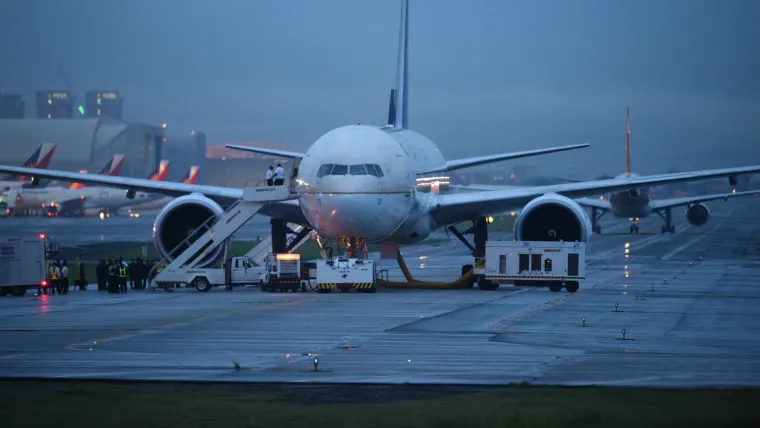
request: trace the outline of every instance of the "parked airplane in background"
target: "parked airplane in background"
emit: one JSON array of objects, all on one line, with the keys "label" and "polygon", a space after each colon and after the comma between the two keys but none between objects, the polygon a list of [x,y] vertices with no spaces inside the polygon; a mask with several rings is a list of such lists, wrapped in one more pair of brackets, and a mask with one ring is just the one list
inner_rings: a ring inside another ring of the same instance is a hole
[{"label": "parked airplane in background", "polygon": [[[409,129],[408,110],[408,2],[403,0],[397,80],[399,107],[395,123],[383,126],[351,125],[333,129],[319,138],[303,153],[235,146],[227,147],[294,159],[294,199],[265,204],[257,213],[310,228],[323,237],[335,241],[380,243],[384,255],[400,245],[423,241],[438,229],[472,221],[476,255],[482,256],[487,238],[487,216],[522,207],[522,212],[515,225],[515,240],[588,241],[592,229],[588,214],[573,198],[648,187],[654,185],[758,173],[760,165],[654,176],[626,177],[577,183],[567,183],[525,188],[454,193],[418,192],[415,186],[419,177],[500,161],[571,149],[577,146],[475,157],[446,161],[437,146],[426,137]],[[154,225],[154,240],[161,257],[172,260],[168,252],[188,238],[188,234],[212,217],[218,218],[224,212],[222,207],[242,199],[244,189],[164,182],[121,177],[108,177],[64,171],[44,171],[0,165],[0,172],[122,188],[133,198],[136,191],[152,192],[177,197],[157,215]],[[224,253],[223,245],[218,247],[204,259],[206,265],[216,262]],[[479,283],[482,289],[495,289],[499,285],[483,280]]]},{"label": "parked airplane in background", "polygon": [[[22,166],[26,168],[30,168],[47,169],[55,151],[56,144],[52,143],[43,143],[38,148]],[[29,177],[8,177],[0,181],[0,193],[8,191],[15,188],[20,188],[26,186],[31,186],[32,184],[28,178]]]},{"label": "parked airplane in background", "polygon": [[[647,217],[652,214],[658,214],[665,222],[661,229],[661,233],[675,233],[675,228],[672,223],[671,209],[686,205],[686,219],[692,226],[702,226],[709,220],[709,209],[703,203],[708,201],[722,199],[726,200],[733,197],[752,195],[760,191],[748,191],[732,192],[658,200],[653,200],[648,188],[639,188],[610,194],[607,198],[594,199],[584,198],[576,200],[580,205],[591,209],[592,230],[596,233],[601,233],[601,228],[598,224],[599,219],[608,212],[619,218],[628,218],[632,223],[630,227],[630,233],[638,233],[639,229],[637,224],[640,218]],[[630,145],[630,122],[629,109],[626,107],[626,115],[625,172],[616,178],[640,177],[631,172]],[[739,180],[732,180],[730,184],[736,185]]]},{"label": "parked airplane in background", "polygon": [[[41,209],[49,215],[70,215],[75,216],[85,214],[85,210],[96,210],[105,214],[116,214],[118,209],[133,204],[133,200],[128,200],[123,191],[106,187],[89,187],[75,188],[51,187],[43,189],[19,189],[16,196],[8,199],[17,201],[13,210],[21,212],[31,209]],[[169,161],[161,161],[158,167],[149,175],[147,180],[163,181],[167,177]],[[116,155],[106,165],[98,175],[92,176],[109,177],[113,172],[120,173],[120,164]],[[147,201],[160,196],[140,192],[135,194],[135,199]],[[17,192],[10,192],[12,195]],[[118,168],[113,168],[114,164]]]},{"label": "parked airplane in background", "polygon": [[[114,154],[112,158],[105,165],[98,174],[102,175],[113,176],[119,176],[124,160],[124,155],[120,154]],[[85,185],[81,183],[71,183],[66,187],[69,189],[81,189],[85,187]],[[85,173],[88,171],[80,171]]]},{"label": "parked airplane in background", "polygon": [[[132,206],[129,208],[130,214],[134,213],[139,214],[140,212],[158,210],[162,209],[167,203],[174,199],[170,197],[161,197],[163,198]],[[197,183],[200,167],[198,166],[191,166],[187,173],[180,182],[186,184],[195,184]]]}]

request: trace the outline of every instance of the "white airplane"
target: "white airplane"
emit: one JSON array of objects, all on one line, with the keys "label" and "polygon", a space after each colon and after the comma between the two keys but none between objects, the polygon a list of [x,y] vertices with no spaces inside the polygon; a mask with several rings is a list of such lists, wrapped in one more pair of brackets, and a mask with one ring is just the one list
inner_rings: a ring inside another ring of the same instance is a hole
[{"label": "white airplane", "polygon": [[[55,151],[56,144],[52,143],[42,143],[37,149],[22,166],[26,168],[30,168],[47,169]],[[9,177],[0,181],[0,192],[5,192],[14,189],[34,185],[24,177],[19,177],[15,179]]]},{"label": "white airplane", "polygon": [[[104,213],[116,214],[120,208],[135,204],[135,200],[147,202],[161,197],[164,195],[141,192],[135,192],[131,200],[123,191],[108,187],[89,187],[69,186],[69,188],[20,189],[13,199],[17,201],[15,209],[20,210],[28,208],[42,208],[61,215],[81,215],[93,210]],[[165,160],[147,177],[146,181],[165,181],[168,171],[169,161]],[[91,176],[123,179],[125,178],[104,174],[102,170],[100,175],[91,175]],[[74,183],[84,183],[79,180]]]},{"label": "white airplane", "polygon": [[[295,187],[296,199],[266,204],[258,213],[312,229],[325,238],[335,241],[349,239],[381,244],[381,254],[388,254],[400,245],[420,242],[437,230],[472,221],[475,245],[473,255],[482,257],[487,239],[487,216],[523,208],[513,233],[516,240],[588,241],[592,229],[589,215],[573,198],[663,184],[757,173],[760,165],[654,176],[622,177],[612,179],[492,191],[478,191],[446,194],[416,191],[416,179],[422,176],[506,160],[588,146],[584,145],[476,157],[446,161],[437,146],[426,137],[409,129],[408,110],[408,2],[403,0],[397,73],[398,105],[395,123],[383,126],[349,125],[333,129],[319,138],[303,153],[228,145],[226,147],[294,159]],[[62,171],[44,171],[0,165],[0,172],[121,188],[129,194],[142,191],[177,197],[157,215],[154,225],[154,241],[159,253],[169,261],[166,254],[209,218],[223,213],[223,206],[241,199],[244,189],[93,175]],[[495,289],[499,285],[479,279],[481,289]],[[208,261],[213,264],[224,252],[221,245]]]},{"label": "white airplane", "polygon": [[[147,211],[160,210],[174,198],[169,197],[164,197],[148,202],[142,203],[129,207],[130,213],[138,213],[142,211]],[[179,182],[186,184],[195,184],[197,183],[200,166],[191,166],[187,173]]]},{"label": "white airplane", "polygon": [[[647,187],[611,193],[607,198],[593,199],[584,198],[576,200],[580,205],[591,209],[591,220],[593,233],[601,233],[601,227],[597,223],[605,213],[610,212],[617,218],[628,218],[632,223],[630,227],[630,234],[638,233],[639,229],[637,224],[640,219],[656,213],[666,222],[661,228],[661,233],[675,233],[675,228],[672,223],[671,209],[683,206],[687,207],[685,214],[687,221],[693,226],[702,226],[709,220],[709,208],[702,203],[709,201],[758,194],[760,190],[732,192],[658,200],[653,200]],[[630,147],[630,122],[629,109],[626,107],[626,142],[625,146],[626,166],[625,172],[616,178],[640,177],[631,172]],[[731,180],[731,185],[737,185],[738,180]]]}]

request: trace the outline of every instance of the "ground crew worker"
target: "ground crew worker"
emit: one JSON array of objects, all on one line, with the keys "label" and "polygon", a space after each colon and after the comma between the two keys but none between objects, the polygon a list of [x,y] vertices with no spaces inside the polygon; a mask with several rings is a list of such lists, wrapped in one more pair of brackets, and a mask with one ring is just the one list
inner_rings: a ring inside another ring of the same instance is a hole
[{"label": "ground crew worker", "polygon": [[118,280],[118,274],[116,263],[114,260],[108,260],[108,281],[107,288],[109,293],[116,293],[119,291]]},{"label": "ground crew worker", "polygon": [[61,290],[62,294],[67,294],[69,287],[69,271],[67,263],[67,260],[64,260],[61,269],[60,267],[61,281]]},{"label": "ground crew worker", "polygon": [[141,275],[142,283],[142,288],[145,289],[147,288],[149,281],[150,267],[148,259],[144,260],[141,266],[141,271],[142,277]]},{"label": "ground crew worker", "polygon": [[127,268],[123,263],[119,263],[118,268],[118,277],[120,291],[123,295],[127,293]]},{"label": "ground crew worker", "polygon": [[99,291],[106,290],[107,281],[108,275],[108,268],[104,260],[100,259],[98,264],[96,267],[96,280]]},{"label": "ground crew worker", "polygon": [[225,291],[232,291],[231,270],[232,272],[232,260],[231,258],[226,261],[225,262],[224,266],[225,270]]},{"label": "ground crew worker", "polygon": [[266,178],[267,186],[273,186],[274,184],[274,177],[275,173],[273,167],[274,166],[269,166],[268,170],[266,172]]},{"label": "ground crew worker", "polygon": [[276,186],[285,184],[284,183],[284,178],[285,172],[281,165],[282,164],[278,164],[276,170],[275,168],[274,181],[274,185]]},{"label": "ground crew worker", "polygon": [[55,294],[57,289],[59,289],[60,285],[60,270],[57,266],[57,262],[54,262],[50,267],[50,290],[53,295]]}]

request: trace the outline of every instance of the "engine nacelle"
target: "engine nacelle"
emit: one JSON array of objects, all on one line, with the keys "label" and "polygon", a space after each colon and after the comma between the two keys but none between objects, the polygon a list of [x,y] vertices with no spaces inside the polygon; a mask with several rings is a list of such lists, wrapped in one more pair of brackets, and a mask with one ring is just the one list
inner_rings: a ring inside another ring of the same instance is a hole
[{"label": "engine nacelle", "polygon": [[[172,260],[207,231],[202,230],[185,244],[174,250],[180,244],[189,237],[190,233],[199,227],[212,216],[218,219],[224,210],[214,201],[201,194],[193,193],[175,199],[169,202],[156,217],[153,229],[153,240],[160,257]],[[223,244],[202,260],[198,267],[206,267],[216,262],[223,254]],[[173,250],[172,254],[168,253]]]},{"label": "engine nacelle", "polygon": [[686,211],[686,218],[689,223],[693,226],[701,226],[706,224],[709,218],[709,211],[708,207],[701,203],[697,203],[688,207]]},{"label": "engine nacelle", "polygon": [[543,241],[588,242],[592,229],[590,218],[584,209],[578,204],[569,198],[553,193],[547,193],[529,202],[523,209],[514,226],[514,239],[520,241]]}]

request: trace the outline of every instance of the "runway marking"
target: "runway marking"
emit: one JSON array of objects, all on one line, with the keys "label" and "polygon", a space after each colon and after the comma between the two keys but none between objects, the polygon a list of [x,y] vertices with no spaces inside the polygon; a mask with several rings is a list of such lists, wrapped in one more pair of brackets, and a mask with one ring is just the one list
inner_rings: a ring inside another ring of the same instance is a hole
[{"label": "runway marking", "polygon": [[702,235],[700,235],[680,246],[668,254],[662,257],[661,260],[666,261],[668,260],[685,249],[691,246],[699,241],[703,239],[716,230],[720,227],[720,223],[719,225],[714,226],[711,230]]},{"label": "runway marking", "polygon": [[[134,335],[151,330],[172,327],[179,325],[192,323],[212,318],[216,318],[248,312],[252,310],[260,310],[272,308],[270,307],[258,306],[253,308],[249,307],[245,309],[214,314],[192,319],[172,322],[166,324],[149,326],[135,330],[119,333],[72,344],[64,346],[65,349],[74,350],[79,350],[78,347],[90,345],[94,342],[110,341]],[[289,302],[276,302],[285,304],[275,305],[277,306],[292,305],[304,302],[304,300]]]}]

